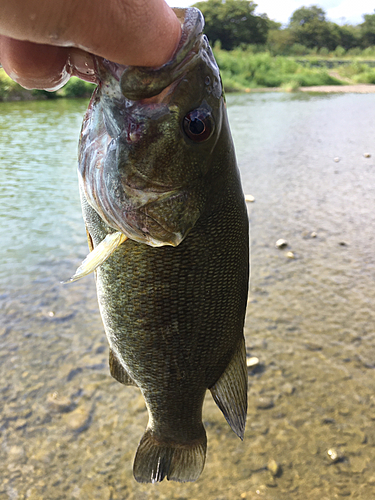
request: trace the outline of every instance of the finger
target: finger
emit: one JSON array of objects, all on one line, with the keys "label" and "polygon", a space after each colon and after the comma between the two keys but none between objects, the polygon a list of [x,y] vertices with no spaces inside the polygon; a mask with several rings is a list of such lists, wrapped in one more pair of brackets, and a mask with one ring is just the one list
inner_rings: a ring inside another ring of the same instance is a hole
[{"label": "finger", "polygon": [[66,83],[70,76],[66,66],[69,53],[69,48],[58,47],[21,41],[2,36],[0,42],[0,59],[4,69],[9,76],[18,83],[26,88],[37,88],[53,90]]},{"label": "finger", "polygon": [[9,37],[44,44],[60,46],[73,46],[121,64],[131,65],[159,66],[171,58],[179,40],[181,28],[176,16],[169,6],[162,0],[96,0],[23,0],[14,1],[0,0],[0,33]]}]

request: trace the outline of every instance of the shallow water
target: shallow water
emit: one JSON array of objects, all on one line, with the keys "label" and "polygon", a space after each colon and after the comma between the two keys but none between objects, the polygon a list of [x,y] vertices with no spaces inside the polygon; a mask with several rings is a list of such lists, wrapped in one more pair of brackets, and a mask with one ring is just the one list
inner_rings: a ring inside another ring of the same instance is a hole
[{"label": "shallow water", "polygon": [[[233,434],[208,394],[203,413],[208,436],[208,458],[201,478],[194,484],[167,483],[154,486],[136,484],[132,477],[132,458],[148,419],[139,390],[121,386],[108,375],[107,345],[97,307],[93,276],[64,287],[60,281],[70,276],[87,252],[84,227],[81,218],[75,166],[80,123],[87,103],[82,101],[0,103],[0,256],[0,499],[158,499],[221,500],[265,498],[269,500],[353,498],[368,499],[375,498],[375,342],[375,260],[374,251],[375,201],[375,107],[372,95],[308,95],[275,93],[228,96],[228,110],[245,192],[256,196],[248,211],[251,219],[252,272],[245,332],[249,354],[260,358],[260,365],[250,375],[248,423],[244,443]],[[289,242],[286,249],[277,249],[274,242],[281,237]],[[327,450],[337,452],[337,460],[330,459]]]}]

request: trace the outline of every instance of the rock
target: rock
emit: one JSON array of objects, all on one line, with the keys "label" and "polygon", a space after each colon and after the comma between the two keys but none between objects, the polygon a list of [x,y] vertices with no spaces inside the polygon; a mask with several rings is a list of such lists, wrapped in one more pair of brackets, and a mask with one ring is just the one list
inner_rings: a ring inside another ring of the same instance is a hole
[{"label": "rock", "polygon": [[49,408],[54,411],[64,413],[69,412],[73,410],[74,404],[71,400],[71,399],[65,396],[61,395],[57,392],[56,392],[49,394],[47,398],[47,403]]},{"label": "rock", "polygon": [[267,469],[269,470],[273,477],[276,477],[280,475],[281,471],[281,467],[274,459],[270,459],[267,464]]},{"label": "rock", "polygon": [[290,251],[286,253],[286,257],[290,259],[295,259],[295,254],[291,251]]},{"label": "rock", "polygon": [[307,342],[303,345],[305,345],[305,348],[311,351],[319,351],[323,349],[323,346],[317,343],[313,342]]},{"label": "rock", "polygon": [[250,357],[246,359],[246,364],[248,369],[253,369],[257,366],[258,366],[260,362],[259,358],[255,357]]},{"label": "rock", "polygon": [[311,237],[312,238],[316,238],[317,237],[317,233],[313,231],[313,233],[312,231],[310,235]]},{"label": "rock", "polygon": [[369,153],[365,153],[362,155],[366,158],[370,158],[371,156],[371,154]]},{"label": "rock", "polygon": [[347,243],[343,241],[340,241],[339,244],[341,246],[347,246]]},{"label": "rock", "polygon": [[288,244],[286,240],[284,239],[278,239],[276,242],[275,246],[280,249],[285,248]]},{"label": "rock", "polygon": [[69,413],[64,416],[65,425],[71,430],[76,431],[82,432],[82,431],[87,429],[90,423],[91,418],[90,417],[90,413],[87,408],[83,407],[79,407],[70,413]]},{"label": "rock", "polygon": [[329,459],[331,463],[336,463],[340,461],[344,458],[342,454],[339,449],[333,448],[331,448],[327,450],[327,454]]},{"label": "rock", "polygon": [[9,457],[13,460],[18,460],[24,457],[25,455],[25,451],[23,447],[19,446],[11,446],[8,451]]},{"label": "rock", "polygon": [[245,195],[245,201],[248,202],[253,202],[255,201],[255,197],[249,194]]},{"label": "rock", "polygon": [[282,387],[281,389],[284,394],[291,395],[294,393],[295,389],[295,387],[290,383],[285,383]]},{"label": "rock", "polygon": [[340,161],[340,157],[335,157],[334,159],[334,163],[335,161],[336,163]]},{"label": "rock", "polygon": [[272,398],[270,397],[260,397],[256,402],[256,407],[259,409],[269,409],[273,407],[274,406],[274,402]]}]

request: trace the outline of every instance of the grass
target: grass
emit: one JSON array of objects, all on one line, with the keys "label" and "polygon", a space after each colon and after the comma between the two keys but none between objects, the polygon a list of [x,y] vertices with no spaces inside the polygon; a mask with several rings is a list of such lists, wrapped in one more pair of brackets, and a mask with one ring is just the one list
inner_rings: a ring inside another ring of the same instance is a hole
[{"label": "grass", "polygon": [[375,69],[361,60],[350,59],[347,64],[334,58],[330,58],[329,63],[325,66],[323,58],[315,56],[305,57],[303,61],[298,61],[298,57],[273,56],[267,51],[254,53],[249,49],[236,49],[230,52],[223,50],[216,46],[214,50],[215,56],[221,71],[224,86],[227,92],[263,87],[279,87],[289,90],[296,90],[300,87],[326,85],[344,85],[350,83],[375,83]]},{"label": "grass", "polygon": [[[356,84],[360,83],[375,84],[375,47],[371,47],[362,51],[353,49],[347,52],[343,49],[337,48],[335,52],[321,54],[313,51],[303,54],[296,54],[292,56],[272,55],[263,47],[251,46],[228,51],[222,50],[218,44],[214,48],[214,53],[221,71],[224,86],[227,92],[245,91],[251,89],[263,87],[278,87],[288,91],[293,91],[305,86]],[[48,92],[41,90],[26,90],[14,82],[0,68],[0,101],[13,100],[69,98],[88,98],[92,93],[94,85],[73,77],[69,81],[64,87],[56,92]]]},{"label": "grass", "polygon": [[55,99],[60,97],[75,98],[90,97],[95,86],[91,83],[85,82],[73,76],[64,87],[56,92],[49,92],[42,90],[29,90],[25,89],[13,81],[5,72],[1,67],[0,70],[0,101],[28,100]]}]

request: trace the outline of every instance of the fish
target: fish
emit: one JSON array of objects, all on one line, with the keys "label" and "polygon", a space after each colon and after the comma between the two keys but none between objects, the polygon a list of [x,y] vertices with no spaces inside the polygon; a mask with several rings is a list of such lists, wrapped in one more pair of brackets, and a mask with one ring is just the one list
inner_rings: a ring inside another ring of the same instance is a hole
[{"label": "fish", "polygon": [[142,483],[155,483],[165,479],[182,482],[197,480],[204,468],[207,446],[206,432],[202,420],[202,406],[208,389],[234,432],[243,440],[247,410],[247,376],[245,341],[243,332],[248,290],[249,268],[248,217],[227,116],[225,98],[219,70],[204,32],[204,18],[197,8],[179,9],[175,10],[182,27],[181,41],[172,59],[159,68],[122,66],[98,57],[95,63],[99,81],[83,121],[80,140],[78,174],[82,208],[90,251],[97,251],[93,258],[89,257],[72,280],[94,270],[100,312],[109,344],[109,366],[111,375],[121,384],[137,386],[143,395],[150,419],[134,457],[133,472],[135,480]]}]

